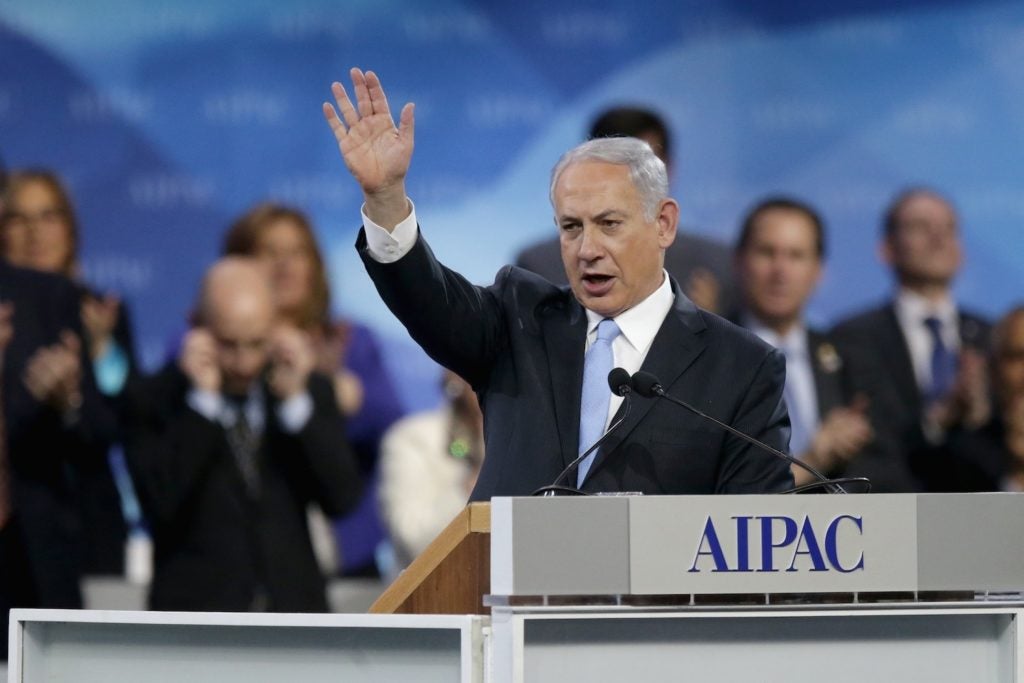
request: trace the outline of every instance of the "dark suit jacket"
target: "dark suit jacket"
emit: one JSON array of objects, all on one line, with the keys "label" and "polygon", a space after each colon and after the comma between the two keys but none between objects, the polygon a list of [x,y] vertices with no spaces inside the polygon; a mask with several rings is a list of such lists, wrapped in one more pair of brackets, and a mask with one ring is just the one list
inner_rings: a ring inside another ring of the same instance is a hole
[{"label": "dark suit jacket", "polygon": [[249,610],[259,587],[266,591],[270,611],[327,611],[324,582],[313,554],[305,509],[314,501],[330,516],[345,513],[358,499],[359,480],[330,382],[319,374],[310,377],[309,390],[315,404],[312,417],[298,434],[287,434],[277,422],[275,400],[266,399],[264,433],[258,459],[262,491],[257,499],[250,499],[221,425],[207,420],[186,405],[189,381],[173,363],[156,376],[136,382],[128,388],[131,407],[126,452],[130,471],[154,540],[155,570],[149,602],[152,609],[235,611]]},{"label": "dark suit jacket", "polygon": [[[551,482],[577,455],[584,348],[587,323],[585,312],[570,292],[520,268],[505,267],[490,288],[475,287],[437,262],[422,237],[408,254],[394,264],[378,264],[368,253],[362,231],[357,245],[367,269],[386,304],[433,359],[467,379],[477,391],[485,417],[486,457],[471,499],[486,500],[494,496],[525,495]],[[785,489],[793,482],[787,465],[667,402],[637,397],[625,423],[598,455],[582,488],[587,491],[637,491],[650,494],[769,492]],[[788,445],[789,422],[783,399],[784,357],[750,333],[696,307],[672,283],[677,301],[653,341],[642,368],[658,376],[667,391],[724,421],[782,450]]]},{"label": "dark suit jacket", "polygon": [[[7,607],[75,608],[83,604],[78,584],[82,568],[83,530],[76,482],[81,473],[98,467],[96,453],[104,453],[114,431],[112,415],[102,403],[88,370],[87,350],[83,349],[82,407],[76,420],[67,421],[50,407],[35,400],[24,385],[23,374],[31,357],[42,347],[57,342],[63,329],[81,335],[78,294],[72,282],[56,276],[13,267],[0,260],[0,300],[14,303],[14,335],[3,356],[2,397],[14,516],[0,532],[0,618],[5,626],[0,631],[6,635]],[[7,639],[4,635],[0,651],[6,652]]]},{"label": "dark suit jacket", "polygon": [[[870,400],[869,412],[876,439],[858,456],[850,462],[845,473],[849,476],[864,476],[871,479],[874,492],[915,492],[927,489],[920,477],[915,474],[910,465],[911,452],[926,445],[922,429],[923,398],[918,387],[908,345],[900,327],[893,303],[887,304],[857,315],[837,325],[832,334],[844,362],[844,382],[847,395],[862,393]],[[960,313],[961,345],[987,351],[990,328],[988,323],[976,315]]]},{"label": "dark suit jacket", "polygon": [[[674,278],[685,285],[694,271],[699,268],[704,268],[713,274],[720,287],[717,311],[724,312],[733,310],[737,304],[737,291],[732,264],[732,252],[726,245],[699,235],[680,231],[672,245],[665,252],[665,269]],[[557,285],[568,285],[567,279],[561,257],[559,241],[557,237],[535,243],[517,254],[515,265],[535,273]]]}]

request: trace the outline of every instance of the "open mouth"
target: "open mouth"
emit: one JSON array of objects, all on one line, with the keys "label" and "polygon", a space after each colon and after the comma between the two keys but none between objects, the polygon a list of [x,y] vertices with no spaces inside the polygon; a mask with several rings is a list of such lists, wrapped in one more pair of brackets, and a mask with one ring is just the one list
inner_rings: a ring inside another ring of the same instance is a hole
[{"label": "open mouth", "polygon": [[614,281],[612,276],[601,274],[584,274],[581,279],[584,290],[589,294],[598,296],[606,293],[611,287]]}]

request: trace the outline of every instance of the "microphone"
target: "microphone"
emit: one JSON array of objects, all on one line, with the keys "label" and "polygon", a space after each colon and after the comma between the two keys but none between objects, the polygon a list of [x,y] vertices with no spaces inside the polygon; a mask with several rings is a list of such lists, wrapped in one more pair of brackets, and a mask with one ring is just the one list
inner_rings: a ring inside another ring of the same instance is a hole
[{"label": "microphone", "polygon": [[633,379],[625,369],[617,367],[610,371],[608,377],[608,383],[613,394],[624,397],[625,405],[621,417],[613,423],[599,439],[565,468],[550,485],[539,488],[531,493],[531,496],[554,496],[559,494],[580,495],[590,495],[577,488],[560,484],[560,482],[588,456],[597,449],[612,435],[628,416],[631,406],[632,385]]},{"label": "microphone", "polygon": [[[656,397],[664,399],[683,408],[700,417],[713,423],[726,431],[755,446],[787,462],[802,468],[818,479],[817,483],[789,491],[786,493],[817,486],[823,486],[831,493],[848,493],[838,482],[829,479],[816,469],[789,454],[776,449],[761,441],[701,411],[687,403],[668,394],[662,386],[656,376],[646,371],[639,371],[632,376],[632,386],[638,395],[648,398]],[[845,479],[842,481],[868,481],[862,478]]]}]

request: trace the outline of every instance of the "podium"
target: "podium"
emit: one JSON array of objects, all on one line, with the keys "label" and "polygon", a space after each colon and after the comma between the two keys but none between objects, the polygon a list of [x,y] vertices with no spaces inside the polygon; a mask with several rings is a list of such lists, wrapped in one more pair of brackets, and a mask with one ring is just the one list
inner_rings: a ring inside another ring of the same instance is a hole
[{"label": "podium", "polygon": [[376,602],[371,615],[205,615],[18,610],[12,613],[11,682],[90,680],[136,681],[145,667],[160,661],[162,680],[280,680],[285,674],[304,680],[432,680],[516,682],[629,680],[633,683],[673,680],[810,682],[903,681],[1024,683],[1024,494],[939,494],[819,496],[602,496],[587,498],[496,498],[491,505],[469,505]]}]

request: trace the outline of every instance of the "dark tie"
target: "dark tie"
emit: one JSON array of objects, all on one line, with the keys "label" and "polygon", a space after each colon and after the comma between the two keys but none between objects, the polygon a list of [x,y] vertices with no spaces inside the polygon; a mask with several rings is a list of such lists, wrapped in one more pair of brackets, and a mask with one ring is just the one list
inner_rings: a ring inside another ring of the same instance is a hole
[{"label": "dark tie", "polygon": [[254,498],[258,496],[259,490],[259,475],[257,458],[260,442],[260,435],[252,426],[246,413],[246,406],[244,401],[231,401],[236,418],[234,424],[227,429],[226,433],[229,445],[245,484],[247,493]]},{"label": "dark tie", "polygon": [[924,324],[929,331],[932,341],[931,367],[932,381],[927,391],[927,402],[931,403],[941,399],[948,393],[953,384],[957,371],[957,357],[946,345],[943,339],[943,322],[935,317],[929,317],[924,320]]}]

